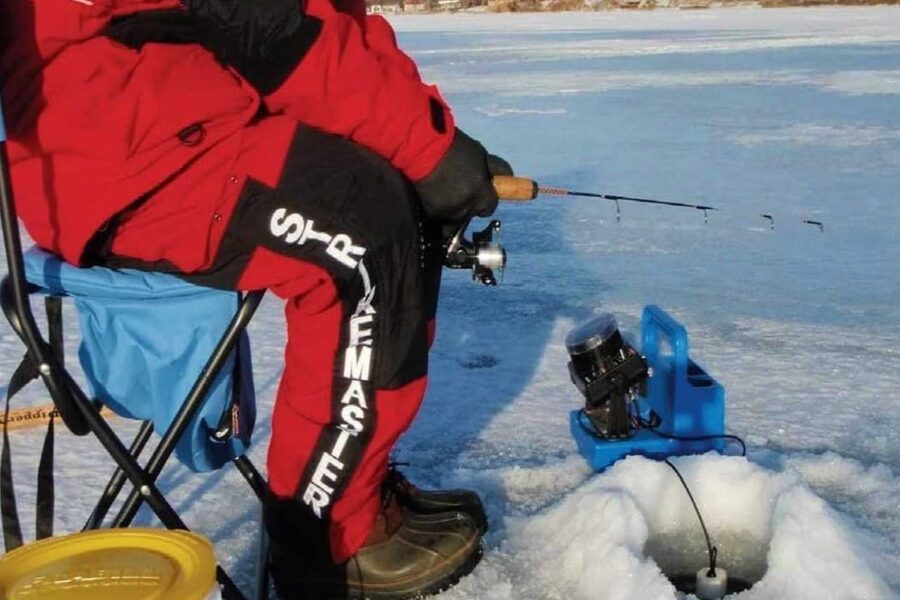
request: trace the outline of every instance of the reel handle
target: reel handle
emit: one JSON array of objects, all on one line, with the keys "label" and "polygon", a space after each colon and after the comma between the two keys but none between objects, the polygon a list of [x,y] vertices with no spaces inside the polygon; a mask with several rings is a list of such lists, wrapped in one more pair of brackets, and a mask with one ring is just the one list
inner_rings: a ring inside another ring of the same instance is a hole
[{"label": "reel handle", "polygon": [[506,201],[527,202],[537,198],[539,187],[537,182],[531,179],[523,177],[507,176],[494,176],[492,180],[495,189],[500,199]]}]

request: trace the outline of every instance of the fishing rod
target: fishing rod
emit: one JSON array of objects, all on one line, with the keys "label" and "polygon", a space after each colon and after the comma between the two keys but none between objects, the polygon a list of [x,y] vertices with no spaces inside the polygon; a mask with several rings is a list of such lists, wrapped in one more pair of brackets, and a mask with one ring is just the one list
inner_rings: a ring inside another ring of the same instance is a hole
[{"label": "fishing rod", "polygon": [[[510,201],[530,201],[535,199],[540,195],[588,197],[611,201],[616,204],[617,216],[617,221],[621,221],[620,201],[685,208],[703,211],[705,222],[708,222],[708,211],[721,211],[718,207],[706,205],[627,196],[592,192],[574,191],[559,187],[541,186],[535,181],[528,178],[508,176],[498,176],[493,178],[494,186],[501,200]],[[818,227],[820,232],[824,232],[824,224],[820,221],[804,219],[802,223]],[[759,213],[760,217],[769,221],[770,229],[775,230],[775,220],[773,215],[765,213]]]},{"label": "fishing rod", "polygon": [[619,201],[626,201],[639,203],[689,208],[700,210],[706,215],[707,211],[720,210],[711,206],[643,198],[588,192],[578,192],[556,187],[539,186],[536,194],[541,195],[570,196],[598,198],[612,201],[616,203],[617,211],[617,221],[621,220],[620,208]]},{"label": "fishing rod", "polygon": [[[494,236],[500,231],[501,221],[493,220],[481,231],[472,233],[471,241],[464,236],[471,220],[467,220],[447,242],[444,247],[445,256],[444,265],[453,269],[471,269],[474,279],[486,285],[497,285],[496,274],[502,271],[506,264],[506,252],[500,244],[494,241]],[[620,202],[628,202],[684,208],[703,211],[704,221],[708,222],[708,212],[722,210],[713,206],[592,192],[574,191],[559,187],[541,186],[534,180],[525,177],[505,176],[496,176],[492,180],[500,200],[515,202],[529,202],[541,195],[585,197],[610,201],[616,204],[617,221],[621,221]],[[762,213],[758,216],[769,221],[770,229],[775,230],[775,220],[772,214]],[[824,234],[824,224],[820,221],[804,219],[804,224],[818,227]]]}]

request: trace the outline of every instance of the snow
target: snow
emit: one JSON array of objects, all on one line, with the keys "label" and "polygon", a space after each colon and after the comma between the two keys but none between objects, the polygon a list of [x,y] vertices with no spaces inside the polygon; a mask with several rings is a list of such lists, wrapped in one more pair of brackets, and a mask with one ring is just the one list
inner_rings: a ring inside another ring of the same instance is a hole
[{"label": "snow", "polygon": [[[665,464],[631,456],[588,482],[545,511],[529,517],[511,518],[506,524],[508,536],[473,575],[447,596],[451,598],[578,598],[674,598],[671,587],[663,572],[692,573],[705,564],[705,546],[697,519],[680,483]],[[753,580],[766,573],[758,585],[738,597],[750,599],[773,598],[887,598],[892,592],[866,562],[862,544],[831,509],[804,484],[797,471],[774,473],[741,458],[709,455],[674,460],[685,476],[714,536],[721,556],[719,563],[731,575]]]},{"label": "snow", "polygon": [[[498,210],[510,263],[500,288],[480,288],[462,272],[446,272],[429,392],[419,417],[396,451],[413,480],[425,486],[468,486],[482,493],[492,522],[485,559],[472,575],[440,597],[450,599],[665,599],[680,597],[661,572],[695,571],[706,562],[702,534],[681,484],[665,464],[632,457],[595,476],[576,452],[566,417],[580,401],[566,371],[565,336],[576,323],[598,312],[613,312],[628,334],[636,336],[642,305],[657,303],[687,325],[695,358],[727,387],[727,429],[749,441],[749,457],[704,455],[677,459],[730,573],[760,581],[736,599],[884,599],[900,597],[900,212],[897,207],[900,155],[900,7],[500,15],[392,16],[401,43],[450,100],[460,126],[541,183],[575,189],[709,204],[723,209],[708,214],[683,209],[622,205],[622,223],[616,223],[615,206],[600,200],[547,198]],[[200,477],[171,466],[160,481],[190,526],[214,539],[220,559],[246,589],[252,584],[258,509],[235,470]],[[78,530],[111,468],[96,442],[62,435],[58,445],[57,529]],[[281,367],[283,328],[280,303],[269,296],[251,326],[261,419],[251,458],[263,466],[271,405]],[[30,520],[40,432],[12,433],[23,517]],[[0,372],[10,374],[23,350],[4,324],[0,334]],[[18,402],[43,402],[47,396],[34,384]],[[802,222],[806,218],[825,222],[825,233]],[[66,342],[73,351],[78,332],[70,328]],[[774,214],[775,232],[758,214]],[[135,427],[116,421],[117,429],[132,433]]]}]

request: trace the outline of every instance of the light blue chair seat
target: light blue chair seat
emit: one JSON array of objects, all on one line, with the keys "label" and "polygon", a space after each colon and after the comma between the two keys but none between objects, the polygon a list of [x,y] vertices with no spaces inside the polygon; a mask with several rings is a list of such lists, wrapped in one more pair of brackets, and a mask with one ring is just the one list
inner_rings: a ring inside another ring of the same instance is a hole
[{"label": "light blue chair seat", "polygon": [[[121,416],[152,421],[156,432],[162,435],[170,425],[236,312],[240,301],[238,293],[197,286],[171,275],[126,269],[120,270],[99,267],[77,268],[40,249],[32,248],[24,253],[26,280],[46,294],[71,297],[77,309],[82,338],[78,356],[94,397]],[[194,471],[216,470],[246,450],[255,419],[255,402],[248,336],[243,332],[235,353],[230,356],[213,384],[202,407],[175,449],[178,459]],[[225,428],[230,434],[218,440],[215,433]]]}]

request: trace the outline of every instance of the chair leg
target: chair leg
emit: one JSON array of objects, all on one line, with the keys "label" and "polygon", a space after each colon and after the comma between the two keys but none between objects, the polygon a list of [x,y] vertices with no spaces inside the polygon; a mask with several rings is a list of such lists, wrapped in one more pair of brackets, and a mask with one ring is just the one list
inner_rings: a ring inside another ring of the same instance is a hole
[{"label": "chair leg", "polygon": [[256,571],[257,577],[257,586],[255,600],[268,600],[269,594],[269,540],[264,521],[264,509],[263,504],[266,498],[267,490],[266,481],[245,454],[234,458],[233,463],[254,491],[260,502],[261,509]]},{"label": "chair leg", "polygon": [[240,455],[232,461],[241,474],[245,479],[253,490],[260,502],[265,502],[267,491],[267,486],[266,481],[246,455]]},{"label": "chair leg", "polygon": [[247,600],[247,599],[221,566],[216,566],[216,577],[218,582],[222,587],[222,596],[223,600]]},{"label": "chair leg", "polygon": [[142,499],[148,503],[153,511],[164,525],[169,529],[178,529],[187,530],[188,528],[156,486],[154,478],[144,471],[98,413],[90,414],[93,408],[89,407],[82,411],[95,435],[107,451],[120,466],[134,487],[135,491]]},{"label": "chair leg", "polygon": [[[118,496],[127,479],[122,467],[118,467],[111,478],[87,522],[83,527],[83,531],[91,530],[100,528],[112,505]],[[153,431],[153,422],[148,420],[143,422],[129,449],[129,454],[137,459],[150,439]]]}]

